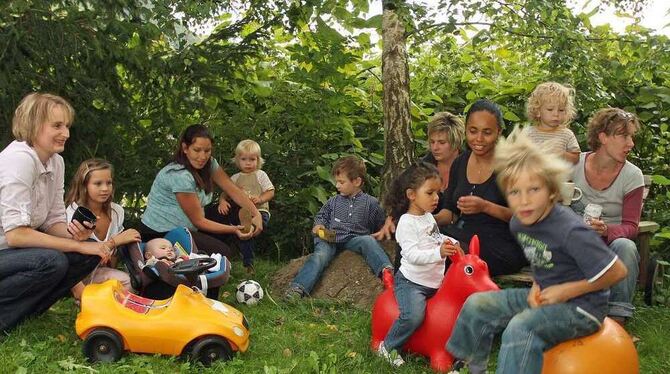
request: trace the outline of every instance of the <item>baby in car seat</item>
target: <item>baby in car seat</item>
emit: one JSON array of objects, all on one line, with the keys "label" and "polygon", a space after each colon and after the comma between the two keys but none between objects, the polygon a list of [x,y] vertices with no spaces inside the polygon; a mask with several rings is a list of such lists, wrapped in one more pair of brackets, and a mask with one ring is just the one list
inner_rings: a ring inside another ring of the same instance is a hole
[{"label": "baby in car seat", "polygon": [[162,238],[156,238],[147,242],[144,253],[145,263],[146,266],[150,266],[155,265],[158,261],[162,261],[171,266],[178,262],[188,259],[188,256],[179,256],[177,251],[169,240]]}]

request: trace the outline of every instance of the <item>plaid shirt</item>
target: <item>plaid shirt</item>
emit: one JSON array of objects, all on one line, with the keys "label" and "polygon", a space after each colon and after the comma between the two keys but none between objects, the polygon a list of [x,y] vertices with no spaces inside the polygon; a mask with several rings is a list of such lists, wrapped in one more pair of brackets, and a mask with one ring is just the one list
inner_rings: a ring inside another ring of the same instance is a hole
[{"label": "plaid shirt", "polygon": [[377,231],[381,228],[385,221],[386,216],[384,211],[379,204],[376,198],[361,191],[352,197],[349,197],[339,194],[329,199],[315,216],[314,225],[322,225],[329,229],[334,230],[336,234],[336,243],[343,243],[357,236],[368,235]]}]

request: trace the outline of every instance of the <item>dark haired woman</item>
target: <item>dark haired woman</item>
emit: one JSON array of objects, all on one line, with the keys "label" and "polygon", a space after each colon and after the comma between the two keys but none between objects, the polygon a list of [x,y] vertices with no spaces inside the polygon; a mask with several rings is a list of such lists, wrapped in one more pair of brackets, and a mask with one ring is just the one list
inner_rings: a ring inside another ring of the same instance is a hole
[{"label": "dark haired woman", "polygon": [[[219,253],[228,257],[231,255],[229,247],[214,236],[232,234],[244,240],[257,234],[263,229],[261,215],[248,197],[236,187],[212,155],[213,138],[206,126],[197,124],[186,128],[181,136],[172,161],[159,171],[152,185],[148,198],[147,207],[142,217],[139,230],[144,241],[163,236],[170,230],[182,226],[190,229],[198,249],[208,254]],[[212,200],[214,183],[218,186],[240,206],[252,212],[252,222],[256,228],[254,232],[242,233],[243,226],[222,224],[205,217],[204,209]]]},{"label": "dark haired woman", "polygon": [[445,220],[452,223],[446,227],[446,234],[460,240],[462,248],[468,248],[469,241],[476,233],[480,241],[480,256],[487,262],[491,276],[514,273],[520,270],[527,262],[521,249],[511,234],[509,228],[509,221],[512,215],[504,196],[496,183],[496,177],[493,171],[493,157],[496,144],[502,132],[502,113],[496,104],[487,100],[478,100],[469,109],[466,116],[465,133],[468,149],[454,160],[451,167],[448,187],[445,193],[445,205],[440,208],[446,209]]}]

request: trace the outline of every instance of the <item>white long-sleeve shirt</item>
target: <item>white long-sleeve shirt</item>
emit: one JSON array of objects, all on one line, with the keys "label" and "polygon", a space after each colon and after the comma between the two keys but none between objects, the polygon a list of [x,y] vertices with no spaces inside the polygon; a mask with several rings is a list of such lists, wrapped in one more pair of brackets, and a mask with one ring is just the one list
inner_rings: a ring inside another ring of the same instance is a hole
[{"label": "white long-sleeve shirt", "polygon": [[445,266],[445,260],[440,253],[440,247],[447,238],[456,244],[457,240],[440,233],[437,223],[431,213],[427,212],[423,216],[418,216],[407,213],[402,215],[399,220],[396,231],[396,239],[401,248],[401,261],[400,270],[406,279],[426,287],[439,288],[444,276]]}]

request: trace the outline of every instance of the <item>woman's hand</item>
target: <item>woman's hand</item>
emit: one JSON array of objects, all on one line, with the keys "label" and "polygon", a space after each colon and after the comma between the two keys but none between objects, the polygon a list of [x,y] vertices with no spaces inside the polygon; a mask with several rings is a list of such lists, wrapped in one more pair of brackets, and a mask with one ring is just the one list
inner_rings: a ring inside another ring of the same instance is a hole
[{"label": "woman's hand", "polygon": [[244,226],[233,226],[236,228],[235,233],[237,236],[239,240],[248,240],[252,238],[255,232],[256,231],[243,232]]},{"label": "woman's hand", "polygon": [[79,252],[80,253],[88,255],[96,255],[100,257],[102,264],[107,263],[110,259],[113,253],[113,249],[109,245],[108,243],[104,242],[86,241],[88,242],[82,242]]},{"label": "woman's hand", "polygon": [[263,223],[262,216],[260,213],[253,217],[252,218],[251,222],[254,229],[251,233],[251,237],[256,236],[260,234],[263,230]]},{"label": "woman's hand", "polygon": [[370,235],[374,238],[379,241],[384,240],[390,240],[392,236],[396,229],[395,225],[392,218],[389,215],[386,219],[384,224],[380,230]]},{"label": "woman's hand", "polygon": [[593,230],[597,232],[600,236],[607,236],[607,225],[604,221],[596,219],[591,219],[590,221],[590,225]]},{"label": "woman's hand", "polygon": [[531,308],[536,308],[540,306],[540,290],[539,285],[535,282],[533,282],[533,284],[528,295],[527,300],[528,303]]},{"label": "woman's hand", "polygon": [[70,234],[74,240],[80,241],[84,241],[90,238],[90,237],[93,232],[94,225],[90,222],[86,222],[83,224],[75,220],[68,223],[67,230]]},{"label": "woman's hand", "polygon": [[230,207],[230,203],[226,200],[225,199],[221,199],[219,202],[218,207],[217,209],[219,213],[223,215],[227,215],[229,211]]},{"label": "woman's hand", "polygon": [[138,231],[134,229],[128,229],[118,234],[113,238],[117,246],[118,245],[123,245],[142,241],[141,240],[141,237]]},{"label": "woman's hand", "polygon": [[488,201],[478,196],[467,195],[459,198],[457,202],[457,206],[461,213],[470,215],[484,212],[488,203]]}]

